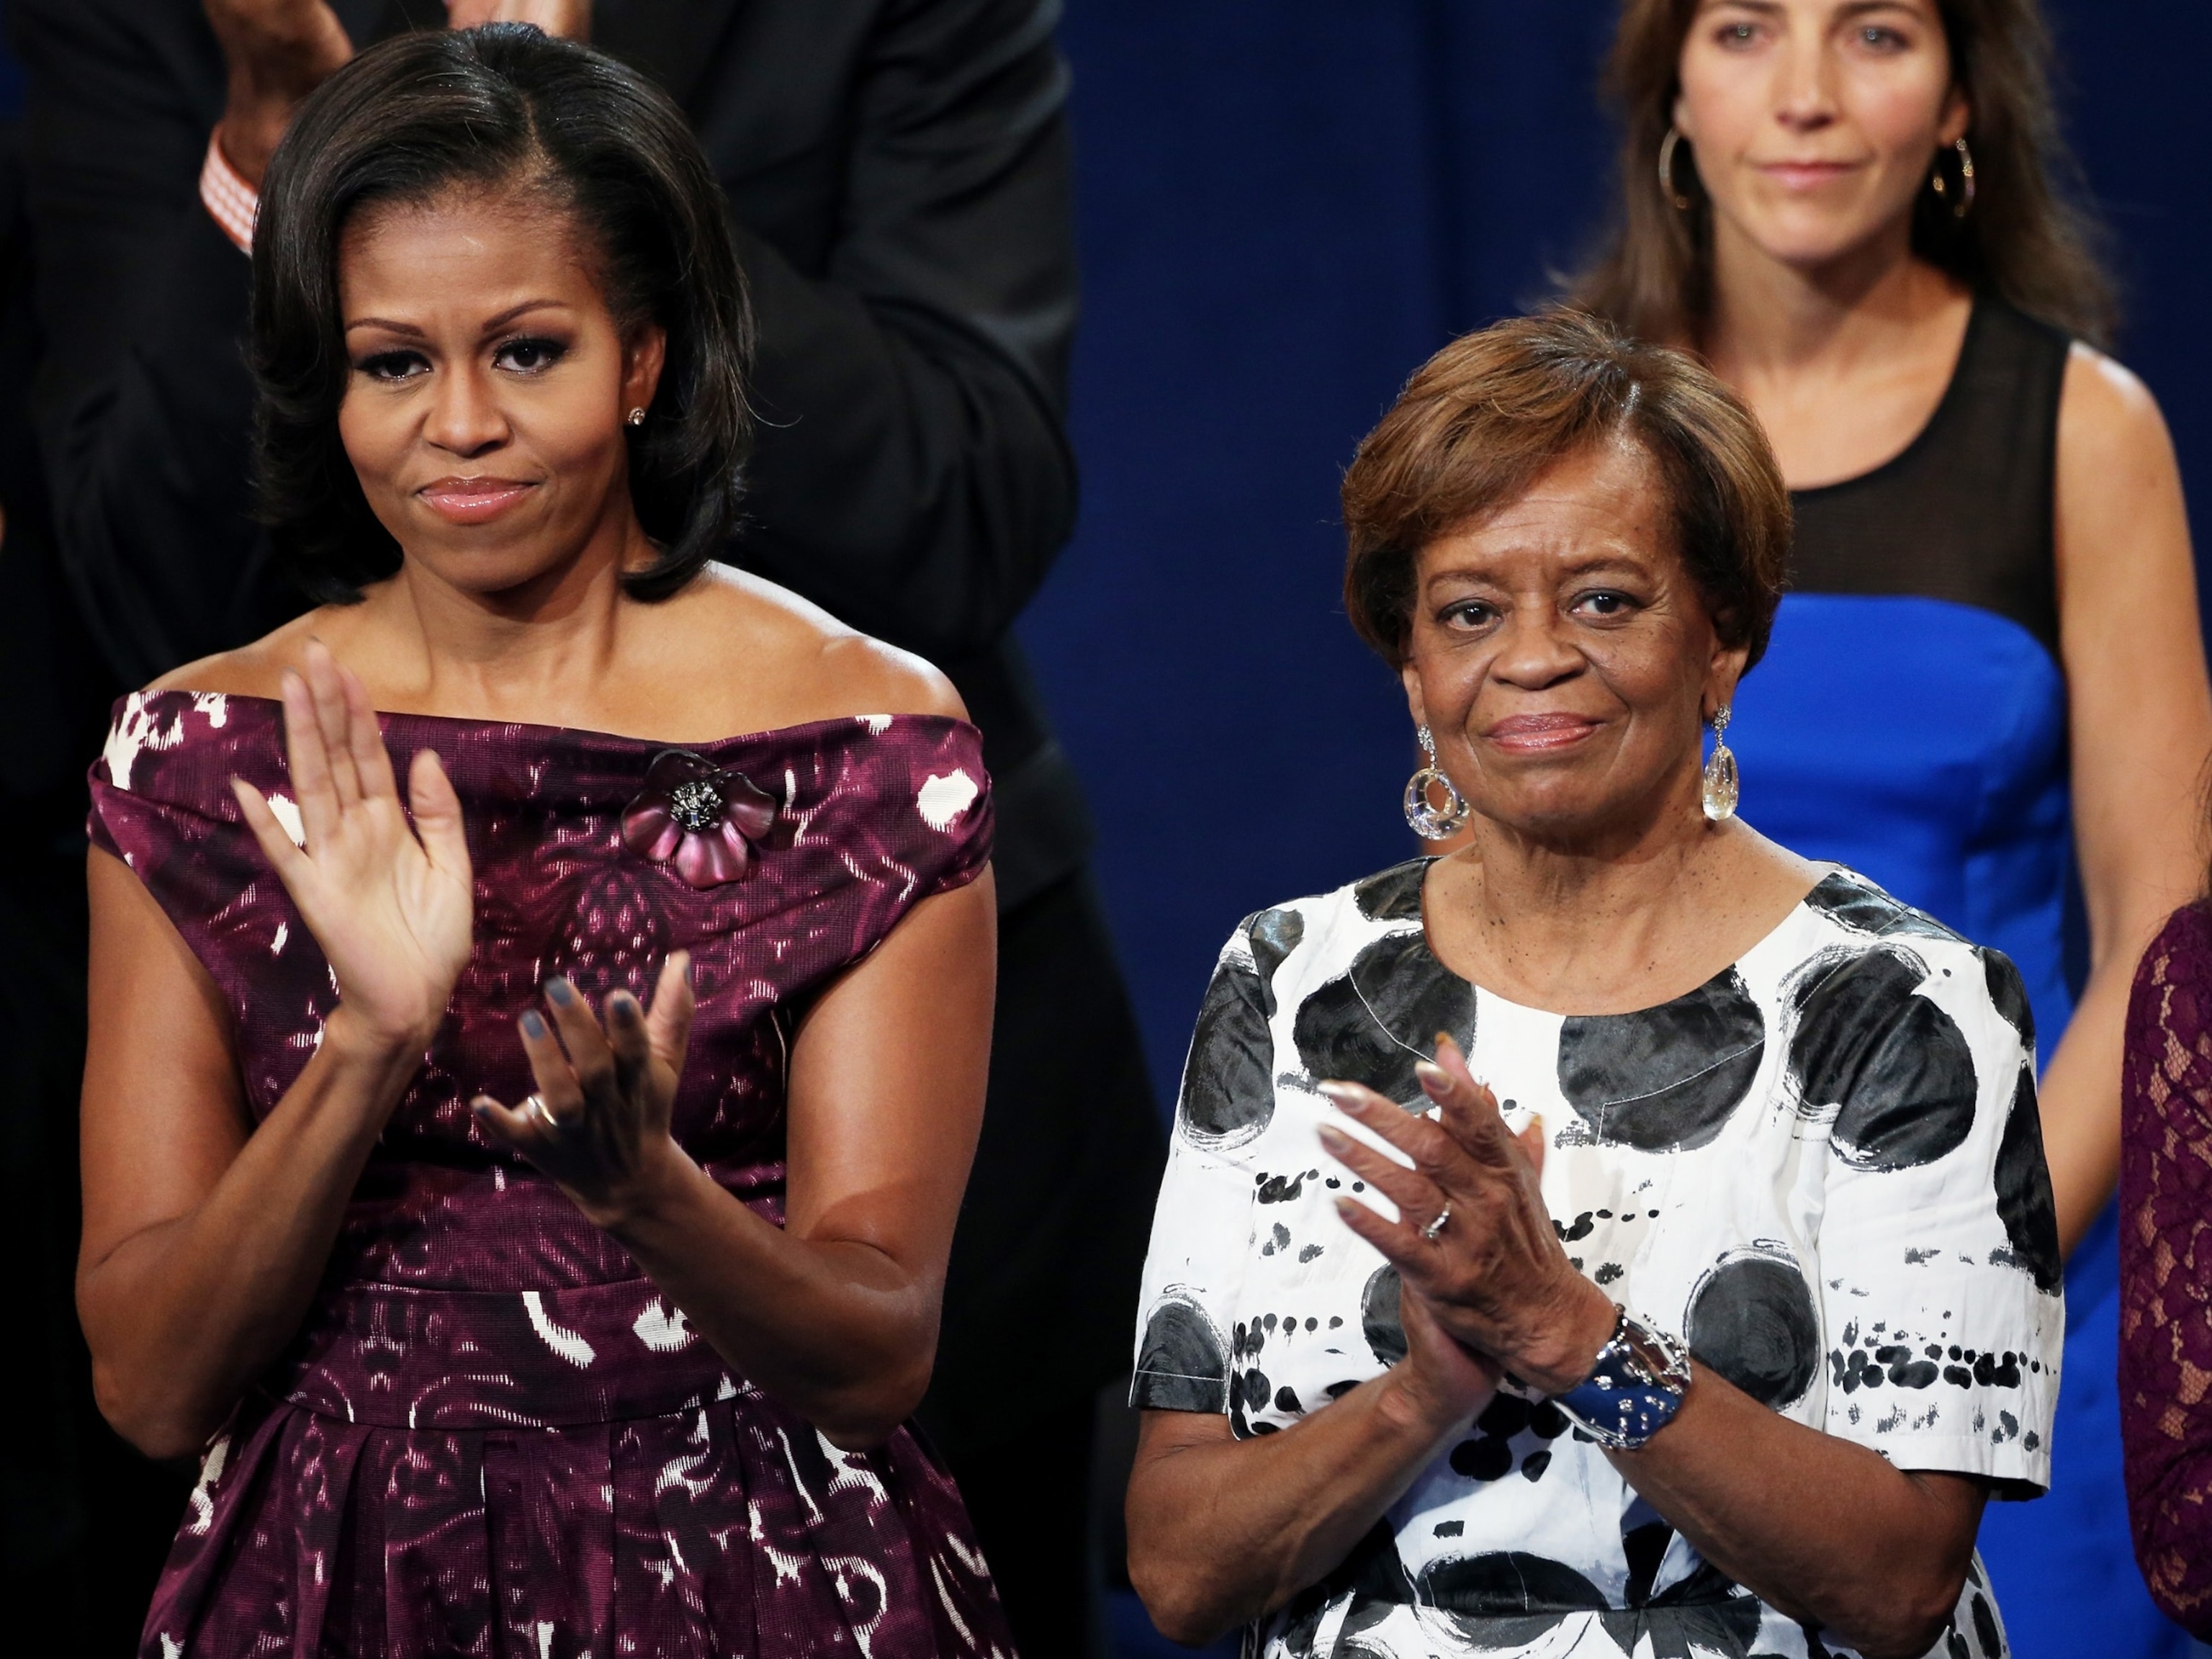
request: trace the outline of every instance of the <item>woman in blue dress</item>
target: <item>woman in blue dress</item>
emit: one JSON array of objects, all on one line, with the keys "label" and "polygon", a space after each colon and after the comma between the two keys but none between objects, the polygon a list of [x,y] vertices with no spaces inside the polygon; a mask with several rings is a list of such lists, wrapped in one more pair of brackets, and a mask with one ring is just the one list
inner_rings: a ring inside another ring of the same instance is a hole
[{"label": "woman in blue dress", "polygon": [[2051,184],[2061,154],[2044,76],[2046,37],[2031,0],[1626,0],[1613,52],[1613,85],[1626,118],[1620,226],[1577,300],[1644,336],[1697,349],[1760,416],[1792,489],[1797,524],[1791,579],[1764,666],[1726,726],[1750,823],[1809,858],[1839,860],[2020,965],[2041,1036],[2042,1126],[2068,1262],[2068,1332],[2049,1500],[1989,1508],[1980,1540],[2022,1659],[2094,1652],[2132,1659],[2186,1651],[2188,1639],[2155,1611],[2133,1568],[2121,1480],[2115,1376],[2118,1314],[2114,1210],[2122,1028],[2135,960],[2166,913],[2199,888],[2204,854],[2197,803],[2212,729],[2186,520],[2171,441],[2148,391],[2102,352],[2112,305],[2080,221]]}]

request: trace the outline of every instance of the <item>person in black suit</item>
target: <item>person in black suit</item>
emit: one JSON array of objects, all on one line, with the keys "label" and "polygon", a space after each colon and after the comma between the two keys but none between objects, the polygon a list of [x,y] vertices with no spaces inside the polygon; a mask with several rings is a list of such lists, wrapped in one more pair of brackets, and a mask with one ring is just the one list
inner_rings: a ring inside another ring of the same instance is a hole
[{"label": "person in black suit", "polygon": [[[1136,1032],[1087,863],[1091,832],[1076,776],[1050,731],[1011,628],[1071,529],[1076,477],[1063,427],[1066,368],[1077,307],[1062,62],[1048,0],[453,0],[453,23],[518,16],[591,40],[660,81],[686,110],[730,198],[759,331],[751,392],[761,420],[742,535],[729,556],[942,667],[981,726],[996,787],[1001,971],[988,1109],[951,1269],[936,1377],[922,1417],[962,1483],[1024,1653],[1081,1652],[1093,1642],[1085,1501],[1098,1390],[1127,1366],[1122,1342],[1164,1148]],[[11,27],[29,75],[26,160],[47,355],[35,410],[62,562],[105,662],[127,684],[258,635],[301,606],[274,578],[249,483],[252,393],[241,358],[250,267],[195,189],[210,149],[251,186],[295,103],[362,43],[450,20],[441,0],[11,0]]]}]

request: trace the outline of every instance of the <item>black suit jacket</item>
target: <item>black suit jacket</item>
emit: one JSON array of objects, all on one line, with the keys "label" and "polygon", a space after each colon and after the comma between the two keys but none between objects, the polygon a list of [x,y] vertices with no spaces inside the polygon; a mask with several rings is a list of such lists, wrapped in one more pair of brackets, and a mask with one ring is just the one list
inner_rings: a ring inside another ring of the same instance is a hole
[{"label": "black suit jacket", "polygon": [[[1062,427],[1066,360],[1077,309],[1062,62],[1051,37],[1058,0],[597,0],[595,42],[654,76],[683,104],[730,197],[760,331],[752,392],[764,421],[749,481],[748,525],[730,556],[866,630],[932,659],[952,678],[981,727],[997,788],[999,899],[1009,909],[1079,867],[1091,839],[1079,786],[1048,728],[1010,629],[1071,529],[1075,471]],[[109,667],[131,684],[261,634],[300,608],[249,516],[250,385],[241,362],[250,267],[198,204],[197,174],[224,99],[224,62],[197,0],[10,0],[11,27],[29,74],[24,151],[47,354],[35,407],[63,567]],[[440,0],[336,0],[356,44],[445,17]]]}]

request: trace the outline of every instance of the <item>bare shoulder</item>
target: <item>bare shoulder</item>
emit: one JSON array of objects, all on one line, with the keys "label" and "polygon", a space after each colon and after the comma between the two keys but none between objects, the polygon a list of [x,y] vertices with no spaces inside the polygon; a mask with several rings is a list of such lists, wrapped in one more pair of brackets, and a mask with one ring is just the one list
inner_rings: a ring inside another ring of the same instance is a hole
[{"label": "bare shoulder", "polygon": [[2061,394],[2059,462],[2062,470],[2089,473],[2125,453],[2141,457],[2147,447],[2171,462],[2171,441],[2164,417],[2154,394],[2140,377],[2106,353],[2078,341],[2070,349]]},{"label": "bare shoulder", "polygon": [[328,641],[345,632],[350,619],[346,608],[325,606],[292,620],[257,641],[229,651],[215,653],[182,665],[157,678],[148,690],[188,690],[274,699],[279,697],[281,676],[288,667],[296,667],[308,639],[319,636]]},{"label": "bare shoulder", "polygon": [[760,576],[713,564],[675,600],[672,645],[694,673],[703,670],[760,707],[749,709],[737,727],[792,725],[861,714],[922,714],[966,719],[965,707],[949,679],[926,659],[862,634],[811,602]]},{"label": "bare shoulder", "polygon": [[2155,397],[2139,378],[2101,351],[2077,343],[2072,348],[2061,396],[2055,497],[2055,539],[2063,636],[2088,612],[2113,606],[2116,618],[2144,601],[2143,584],[2169,591],[2187,579],[2191,561],[2182,483],[2174,447]]}]

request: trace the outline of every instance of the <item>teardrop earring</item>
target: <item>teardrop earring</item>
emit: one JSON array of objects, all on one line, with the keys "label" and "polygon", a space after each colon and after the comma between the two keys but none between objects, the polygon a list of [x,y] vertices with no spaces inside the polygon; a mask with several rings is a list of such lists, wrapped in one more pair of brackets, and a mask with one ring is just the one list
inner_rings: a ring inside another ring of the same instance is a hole
[{"label": "teardrop earring", "polygon": [[1715,749],[1702,770],[1702,805],[1705,817],[1711,822],[1721,823],[1735,816],[1740,798],[1740,781],[1736,758],[1725,744],[1725,732],[1731,718],[1731,707],[1723,704],[1712,716],[1711,723],[1715,734]]},{"label": "teardrop earring", "polygon": [[[1404,792],[1403,806],[1407,823],[1424,839],[1433,841],[1446,839],[1464,826],[1471,810],[1449,778],[1437,765],[1434,743],[1429,729],[1425,726],[1417,728],[1417,737],[1427,762],[1410,777]],[[1433,802],[1431,792],[1440,785],[1445,798],[1441,808]]]}]

